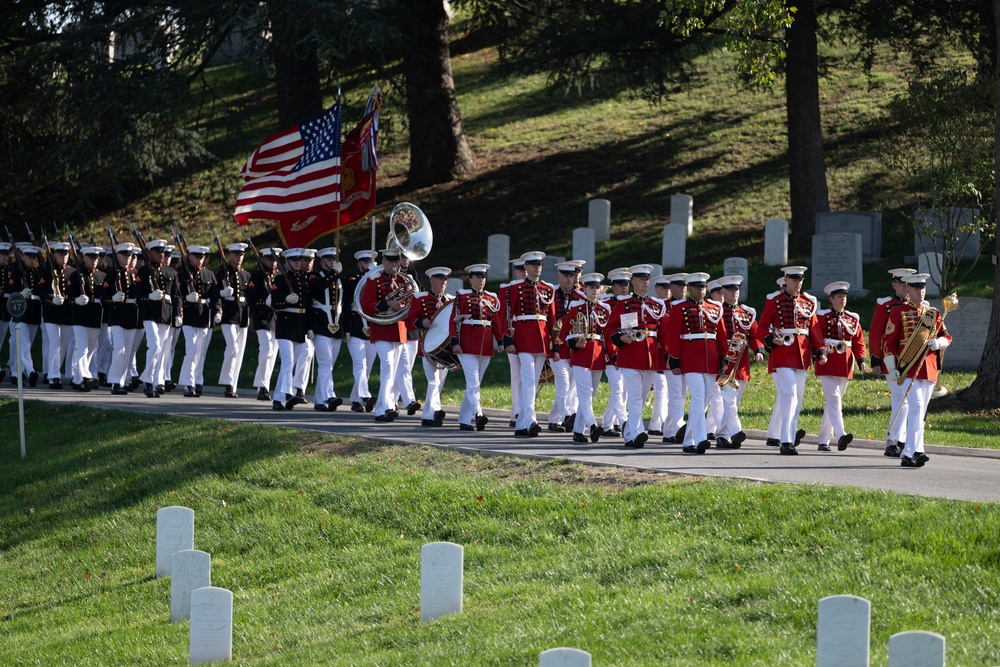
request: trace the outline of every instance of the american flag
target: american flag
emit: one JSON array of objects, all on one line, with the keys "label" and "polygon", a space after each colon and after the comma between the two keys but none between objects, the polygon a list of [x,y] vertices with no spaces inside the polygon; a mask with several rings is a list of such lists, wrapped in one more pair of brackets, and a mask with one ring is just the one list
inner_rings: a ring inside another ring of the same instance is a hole
[{"label": "american flag", "polygon": [[250,219],[264,219],[284,221],[298,221],[338,209],[342,194],[341,144],[340,139],[341,111],[339,102],[324,114],[297,126],[271,136],[258,148],[242,167],[241,172],[246,182],[236,199],[235,216],[240,225],[247,224]]}]

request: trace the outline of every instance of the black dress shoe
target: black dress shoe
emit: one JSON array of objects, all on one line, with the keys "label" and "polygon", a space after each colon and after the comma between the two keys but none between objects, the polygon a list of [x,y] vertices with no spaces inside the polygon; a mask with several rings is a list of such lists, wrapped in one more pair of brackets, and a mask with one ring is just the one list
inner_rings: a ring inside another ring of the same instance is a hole
[{"label": "black dress shoe", "polygon": [[905,456],[900,456],[901,463],[901,467],[915,468],[918,467],[915,461],[911,457]]},{"label": "black dress shoe", "polygon": [[297,405],[301,404],[305,402],[302,398],[296,395],[293,395],[287,399],[284,405],[286,410],[291,410]]},{"label": "black dress shoe", "polygon": [[166,392],[170,392],[177,387],[177,384],[171,381],[166,381],[163,386]]},{"label": "black dress shoe", "polygon": [[528,429],[527,428],[529,437],[536,437],[540,434],[541,430],[540,425],[536,422],[532,422]]},{"label": "black dress shoe", "polygon": [[369,396],[365,401],[365,411],[370,413],[374,408],[377,402],[377,397],[373,396]]},{"label": "black dress shoe", "polygon": [[800,444],[802,440],[806,435],[806,431],[803,429],[798,429],[795,434],[794,445],[796,448]]},{"label": "black dress shoe", "polygon": [[776,447],[781,445],[780,441],[776,438],[766,438],[765,444],[768,446],[774,446]]},{"label": "black dress shoe", "polygon": [[685,437],[687,424],[686,423],[681,425],[675,435],[675,439],[677,443],[682,443]]},{"label": "black dress shoe", "polygon": [[591,427],[590,432],[590,441],[593,443],[597,443],[599,440],[601,435],[603,435],[603,428],[595,424]]},{"label": "black dress shoe", "polygon": [[613,425],[612,430],[608,433],[615,437],[623,437],[622,431],[620,425]]},{"label": "black dress shoe", "polygon": [[512,420],[514,419],[510,420],[508,425],[509,425],[510,428],[515,428],[516,426],[516,420]]},{"label": "black dress shoe", "polygon": [[352,412],[362,413],[366,411],[364,407],[360,402],[352,402],[351,409]]},{"label": "black dress shoe", "polygon": [[844,451],[853,440],[853,434],[846,434],[839,438],[837,447],[838,451]]},{"label": "black dress shoe", "polygon": [[111,389],[111,395],[127,395],[128,391],[124,389],[118,384],[114,384]]},{"label": "black dress shoe", "polygon": [[185,397],[197,397],[197,395],[194,389],[195,388],[191,386],[187,386],[183,395]]},{"label": "black dress shoe", "polygon": [[661,442],[667,444],[681,444],[676,441],[676,436],[666,436],[662,437]]},{"label": "black dress shoe", "polygon": [[699,452],[697,446],[693,445],[686,445],[682,447],[682,452],[687,453],[698,454]]},{"label": "black dress shoe", "polygon": [[439,410],[434,412],[433,418],[434,426],[438,427],[442,426],[446,415],[445,411]]},{"label": "black dress shoe", "polygon": [[330,411],[336,411],[338,407],[342,405],[344,401],[341,397],[335,397],[327,400],[326,403]]},{"label": "black dress shoe", "polygon": [[259,387],[256,400],[263,401],[267,401],[272,399],[267,389],[263,387]]},{"label": "black dress shoe", "polygon": [[49,382],[49,388],[55,390],[62,390],[62,384],[61,379],[55,378]]},{"label": "black dress shoe", "polygon": [[412,401],[406,408],[406,411],[409,416],[413,416],[416,412],[422,409],[422,404],[416,401]]},{"label": "black dress shoe", "polygon": [[746,432],[740,431],[734,434],[730,440],[730,444],[732,449],[739,449],[744,441],[746,440]]},{"label": "black dress shoe", "polygon": [[224,395],[227,398],[238,398],[238,394],[235,391],[232,385],[226,385]]},{"label": "black dress shoe", "polygon": [[428,427],[435,427],[436,425],[433,419],[421,419],[421,426]]},{"label": "black dress shoe", "polygon": [[286,409],[284,404],[280,401],[276,400],[272,400],[272,409],[276,411],[283,411]]},{"label": "black dress shoe", "polygon": [[884,456],[889,457],[895,458],[899,458],[901,451],[898,445],[894,443],[890,443],[885,447],[884,452]]},{"label": "black dress shoe", "polygon": [[37,372],[33,371],[28,375],[28,381],[29,387],[36,387],[38,380],[39,376]]},{"label": "black dress shoe", "polygon": [[137,390],[142,384],[141,378],[137,377],[133,377],[130,381],[128,388],[133,391]]},{"label": "black dress shoe", "polygon": [[295,396],[299,399],[301,403],[305,404],[309,404],[310,402],[304,395],[304,389],[295,388]]},{"label": "black dress shoe", "polygon": [[0,369],[0,382],[1,382],[6,378],[7,370],[5,369]]},{"label": "black dress shoe", "polygon": [[697,454],[704,454],[708,450],[711,445],[711,440],[708,439],[700,441],[696,446]]},{"label": "black dress shoe", "polygon": [[11,385],[16,385],[17,383],[17,376],[13,373],[11,373],[10,380]]},{"label": "black dress shoe", "polygon": [[832,451],[831,447],[827,444],[821,442],[818,446],[818,451],[828,452]]},{"label": "black dress shoe", "polygon": [[781,443],[780,445],[779,454],[784,455],[797,455],[798,453],[794,444],[790,443]]},{"label": "black dress shoe", "polygon": [[162,394],[166,393],[166,390],[163,385],[156,385],[155,390],[158,394],[162,395]]},{"label": "black dress shoe", "polygon": [[650,435],[658,436],[662,436],[662,430],[656,429],[650,429],[646,432]]},{"label": "black dress shoe", "polygon": [[199,384],[195,384],[195,391],[197,396],[200,397],[203,395],[203,385]]},{"label": "black dress shoe", "polygon": [[485,428],[489,420],[485,415],[478,415],[476,418],[475,430],[479,431],[483,431]]},{"label": "black dress shoe", "polygon": [[571,415],[568,415],[563,419],[561,423],[565,432],[571,432],[574,427],[576,417],[575,413]]},{"label": "black dress shoe", "polygon": [[514,436],[517,437],[530,437],[528,429],[519,429],[514,431]]},{"label": "black dress shoe", "polygon": [[460,423],[458,426],[460,431],[475,431],[475,429],[472,425],[464,424]]},{"label": "black dress shoe", "polygon": [[90,391],[97,388],[101,386],[101,380],[94,378],[84,379],[82,385],[84,391]]},{"label": "black dress shoe", "polygon": [[710,433],[707,433],[707,439],[711,441],[716,439],[716,434],[712,432],[708,432]]},{"label": "black dress shoe", "polygon": [[160,395],[156,391],[154,387],[151,383],[145,383],[145,396],[148,398],[158,398]]},{"label": "black dress shoe", "polygon": [[716,449],[732,449],[733,447],[731,441],[724,437],[718,437],[716,440]]},{"label": "black dress shoe", "polygon": [[648,440],[648,433],[642,432],[637,435],[632,445],[636,448],[642,448]]},{"label": "black dress shoe", "polygon": [[917,452],[913,458],[915,462],[917,467],[923,467],[929,459],[929,456],[922,452]]},{"label": "black dress shoe", "polygon": [[[107,376],[105,373],[99,372],[98,377],[99,386],[103,386],[106,387],[110,385],[107,380]],[[0,381],[2,381],[2,376],[0,376]]]},{"label": "black dress shoe", "polygon": [[385,415],[379,415],[374,418],[374,422],[381,423],[387,423],[388,421]]},{"label": "black dress shoe", "polygon": [[385,415],[386,421],[391,422],[395,421],[398,416],[398,412],[394,410],[386,410]]},{"label": "black dress shoe", "polygon": [[634,441],[627,441],[622,444],[626,448],[635,448],[635,444]]},{"label": "black dress shoe", "polygon": [[553,432],[564,432],[567,430],[559,423],[548,423],[548,431]]},{"label": "black dress shoe", "polygon": [[71,381],[70,386],[71,390],[80,391],[85,391],[84,386],[83,384],[79,384],[75,382]]},{"label": "black dress shoe", "polygon": [[583,444],[589,443],[588,437],[581,433],[574,432],[573,437],[573,442],[576,443],[585,443]]},{"label": "black dress shoe", "polygon": [[325,403],[315,403],[314,406],[314,410],[317,411],[330,411],[329,406]]}]

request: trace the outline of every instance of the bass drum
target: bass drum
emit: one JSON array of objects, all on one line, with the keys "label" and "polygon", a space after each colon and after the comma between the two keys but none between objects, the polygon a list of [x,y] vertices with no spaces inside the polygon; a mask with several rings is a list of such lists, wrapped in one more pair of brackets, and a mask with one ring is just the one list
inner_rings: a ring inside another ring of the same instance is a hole
[{"label": "bass drum", "polygon": [[423,356],[429,359],[437,367],[455,371],[461,367],[458,357],[451,351],[451,343],[450,326],[454,310],[454,301],[449,301],[434,315],[421,343]]}]

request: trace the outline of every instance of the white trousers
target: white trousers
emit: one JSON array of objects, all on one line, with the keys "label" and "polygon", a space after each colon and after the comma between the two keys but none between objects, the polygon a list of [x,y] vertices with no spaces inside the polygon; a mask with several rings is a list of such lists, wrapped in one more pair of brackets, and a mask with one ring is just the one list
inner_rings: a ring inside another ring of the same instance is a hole
[{"label": "white trousers", "polygon": [[162,385],[164,381],[164,358],[170,325],[156,323],[148,320],[143,322],[147,343],[146,364],[143,372],[140,376],[140,380],[155,386]]},{"label": "white trousers", "polygon": [[10,340],[9,338],[10,352],[10,365],[12,376],[17,373],[16,365],[17,353],[17,346],[18,338],[14,327],[20,327],[20,353],[22,373],[29,374],[35,371],[33,364],[31,353],[31,347],[39,329],[39,325],[20,323],[16,323],[12,321],[9,324]]},{"label": "white trousers", "polygon": [[387,411],[395,409],[395,405],[397,393],[395,386],[395,378],[397,366],[399,361],[402,344],[385,341],[379,341],[374,343],[375,350],[380,362],[380,385],[375,409],[376,415],[382,415]]},{"label": "white trousers", "polygon": [[354,382],[351,394],[351,403],[362,402],[371,396],[369,385],[369,378],[376,355],[374,344],[367,340],[352,336],[347,342],[349,351],[352,361],[352,367]]},{"label": "white trousers", "polygon": [[259,347],[258,362],[253,385],[256,388],[262,388],[269,391],[274,368],[278,354],[278,346],[276,337],[274,332],[266,329],[258,329],[256,333]]},{"label": "white trousers", "polygon": [[412,378],[412,372],[413,366],[417,357],[417,348],[419,341],[408,341],[400,345],[399,358],[396,374],[394,380],[396,389],[405,407],[416,401],[416,396],[413,389]]},{"label": "white trousers", "polygon": [[511,395],[511,406],[510,421],[515,421],[519,413],[521,397],[520,374],[520,362],[518,354],[513,354],[507,353],[509,368]]},{"label": "white trousers", "polygon": [[108,382],[124,386],[128,383],[128,375],[130,371],[131,361],[134,357],[134,351],[139,330],[135,329],[126,329],[116,325],[109,327],[112,340],[112,357],[108,372]]},{"label": "white trousers", "polygon": [[[49,323],[44,323],[43,336],[47,343],[48,356],[44,358],[49,379],[61,379],[63,366],[67,353],[73,348],[73,327],[69,325],[61,325]],[[75,364],[70,364],[70,376]]]},{"label": "white trousers", "polygon": [[719,389],[716,394],[722,407],[721,416],[718,421],[719,425],[716,436],[730,439],[737,433],[742,431],[742,425],[738,410],[747,382],[742,380],[736,380],[738,389],[728,385]]},{"label": "white trousers", "polygon": [[651,416],[649,424],[649,430],[662,431],[667,416],[668,398],[668,387],[666,377],[669,371],[662,372],[664,373],[656,372],[653,381],[653,389],[654,399],[651,410]]},{"label": "white trousers", "polygon": [[846,432],[843,420],[842,407],[842,400],[847,388],[848,378],[831,376],[819,376],[825,399],[825,408],[820,428],[818,434],[818,443],[823,444],[830,444],[832,436],[839,440]]},{"label": "white trousers", "polygon": [[627,420],[623,429],[623,437],[625,442],[634,441],[639,434],[645,432],[643,413],[645,398],[653,383],[653,377],[657,372],[650,370],[639,370],[626,368],[622,369],[627,401]]},{"label": "white trousers", "polygon": [[535,406],[535,401],[539,377],[545,362],[545,354],[518,353],[520,375],[521,397],[516,426],[516,430],[525,430],[537,421]]},{"label": "white trousers", "polygon": [[106,375],[109,371],[112,357],[112,341],[109,327],[107,323],[102,323],[99,332],[97,348],[95,358],[96,367],[98,372]]},{"label": "white trousers", "polygon": [[664,437],[674,437],[684,422],[685,395],[686,389],[684,375],[675,375],[668,371],[664,373],[668,388],[668,395],[667,416],[662,429]]},{"label": "white trousers", "polygon": [[608,365],[605,370],[608,381],[610,392],[608,403],[602,421],[602,426],[605,430],[609,430],[616,425],[620,426],[627,421],[626,399],[624,381],[621,370],[614,366]]},{"label": "white trousers", "polygon": [[924,416],[933,392],[934,383],[928,380],[917,380],[905,379],[902,387],[904,394],[910,382],[914,385],[907,396],[906,430],[907,434],[906,444],[900,455],[913,458],[914,454],[924,452]]},{"label": "white trousers", "polygon": [[336,397],[333,376],[333,367],[339,354],[342,343],[341,339],[317,335],[313,340],[317,365],[317,375],[315,384],[314,397],[316,403],[324,403],[328,400]]},{"label": "white trousers", "polygon": [[182,329],[182,334],[185,341],[185,355],[183,359],[179,375],[179,384],[186,387],[193,387],[204,384],[203,370],[208,346],[212,336],[212,327],[206,327],[202,328],[184,325]]},{"label": "white trousers", "polygon": [[887,377],[888,388],[890,395],[891,404],[890,421],[897,411],[900,411],[893,424],[890,432],[887,428],[886,437],[887,441],[900,442],[908,442],[909,438],[908,417],[909,401],[904,403],[902,399],[906,391],[906,382],[900,385],[893,381],[889,381]]},{"label": "white trousers", "polygon": [[466,388],[459,412],[458,419],[459,424],[473,425],[474,420],[481,412],[480,393],[482,380],[492,357],[459,353],[458,358],[465,376]]},{"label": "white trousers", "polygon": [[595,390],[600,381],[603,371],[595,370],[580,366],[572,366],[573,375],[578,399],[578,405],[573,429],[574,433],[587,433],[586,429],[598,425],[593,408],[593,399]]},{"label": "white trousers", "polygon": [[558,361],[550,361],[550,367],[552,368],[555,391],[553,406],[549,414],[548,424],[559,424],[568,416],[576,412],[578,405],[577,389],[575,385],[574,376],[568,358],[563,358]]},{"label": "white trousers", "polygon": [[434,413],[442,409],[440,395],[446,379],[448,371],[446,368],[438,368],[426,357],[421,357],[424,371],[427,382],[427,391],[422,411],[421,419],[430,420],[434,418]]},{"label": "white trousers", "polygon": [[221,329],[226,342],[226,348],[220,373],[219,384],[223,386],[232,386],[234,391],[236,390],[242,365],[247,338],[248,328],[233,324],[222,324]]},{"label": "white trousers", "polygon": [[309,360],[311,356],[311,349],[308,341],[300,343],[284,339],[277,340],[281,364],[274,395],[274,400],[282,401],[282,397],[289,397],[295,394],[296,389],[304,389],[308,379],[309,363],[303,363],[303,360]]},{"label": "white trousers", "polygon": [[686,446],[695,445],[707,439],[707,427],[706,404],[716,384],[716,378],[715,374],[693,373],[682,374],[690,397],[690,404],[688,414],[688,421],[683,444]]},{"label": "white trousers", "polygon": [[801,408],[807,374],[805,370],[786,368],[776,368],[772,374],[772,379],[775,385],[777,394],[773,411],[777,413],[776,436],[781,443],[794,443],[798,419]]},{"label": "white trousers", "polygon": [[75,325],[72,328],[75,360],[73,382],[80,385],[84,379],[91,379],[96,377],[96,366],[93,362],[97,348],[98,339],[100,328],[91,328]]}]

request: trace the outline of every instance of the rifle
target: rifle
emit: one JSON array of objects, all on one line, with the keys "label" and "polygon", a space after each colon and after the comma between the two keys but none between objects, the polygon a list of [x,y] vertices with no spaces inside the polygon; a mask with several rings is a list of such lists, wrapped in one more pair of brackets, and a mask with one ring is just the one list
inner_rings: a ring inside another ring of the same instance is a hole
[{"label": "rifle", "polygon": [[70,247],[74,264],[78,269],[83,267],[81,259],[82,248],[74,233],[70,232],[67,224],[66,230],[67,236],[70,242]]},{"label": "rifle", "polygon": [[213,234],[220,256],[221,267],[225,274],[225,283],[227,287],[230,286],[229,273],[229,269],[226,254],[219,237],[215,230],[213,228]]},{"label": "rifle", "polygon": [[170,228],[176,245],[182,254],[181,265],[179,273],[183,273],[191,292],[198,292],[197,287],[195,283],[194,278],[189,261],[189,255],[185,239],[182,232],[172,224]]},{"label": "rifle", "polygon": [[116,292],[121,292],[121,282],[118,270],[120,268],[125,268],[120,266],[117,259],[117,250],[116,250],[118,243],[114,233],[108,224],[106,228],[108,233],[111,244],[112,265],[115,275]]},{"label": "rifle", "polygon": [[27,270],[23,258],[18,250],[12,233],[8,227],[4,225],[11,248],[15,255],[15,259],[20,265],[22,272],[25,276]]},{"label": "rifle", "polygon": [[177,246],[178,250],[180,250],[185,259],[187,258],[188,252],[186,240],[182,232],[171,224],[171,232]]},{"label": "rifle", "polygon": [[151,290],[158,290],[159,288],[155,283],[153,279],[152,262],[143,238],[138,229],[129,221],[126,222],[128,224],[136,241],[139,245],[149,276]]},{"label": "rifle", "polygon": [[264,268],[261,256],[258,251],[255,245],[251,239],[248,235],[245,230],[241,230],[248,245],[251,249],[253,253],[259,269],[263,272]]},{"label": "rifle", "polygon": [[62,296],[61,292],[59,288],[58,275],[59,270],[56,264],[47,236],[43,231],[42,235],[46,251],[48,263],[51,270],[51,275],[53,294],[56,295]]}]

